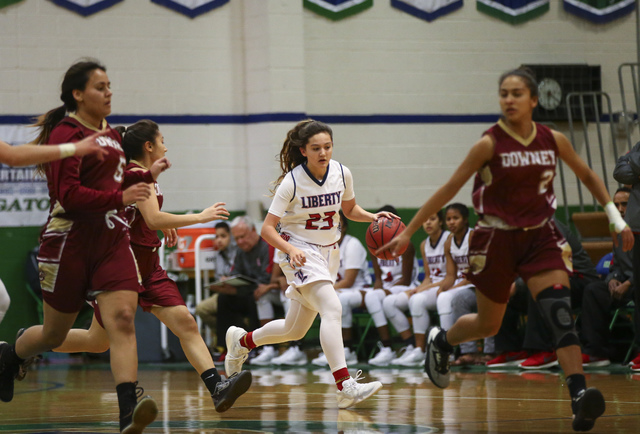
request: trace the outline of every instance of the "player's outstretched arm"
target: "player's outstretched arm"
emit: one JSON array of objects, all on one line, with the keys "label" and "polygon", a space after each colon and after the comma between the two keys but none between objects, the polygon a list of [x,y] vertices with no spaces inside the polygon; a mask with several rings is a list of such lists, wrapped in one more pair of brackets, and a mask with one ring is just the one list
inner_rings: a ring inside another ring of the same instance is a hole
[{"label": "player's outstretched arm", "polygon": [[477,172],[482,166],[491,159],[494,149],[494,145],[492,139],[488,136],[483,136],[470,150],[465,159],[447,182],[435,192],[432,196],[420,209],[402,233],[380,248],[376,253],[388,250],[392,251],[394,255],[403,250],[410,241],[411,236],[416,232],[429,217],[437,212],[445,206],[459,191],[473,174]]},{"label": "player's outstretched arm", "polygon": [[12,146],[5,142],[0,140],[0,163],[15,167],[32,165],[46,163],[75,155],[82,156],[94,153],[101,159],[107,152],[96,142],[96,138],[107,133],[109,131],[102,131],[94,134],[85,138],[78,142],[52,146],[54,145],[42,146],[29,144]]}]

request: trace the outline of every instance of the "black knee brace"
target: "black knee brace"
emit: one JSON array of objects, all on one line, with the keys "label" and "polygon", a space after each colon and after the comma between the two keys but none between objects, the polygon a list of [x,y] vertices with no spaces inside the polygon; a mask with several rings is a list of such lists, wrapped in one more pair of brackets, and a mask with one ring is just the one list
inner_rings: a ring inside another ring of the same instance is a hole
[{"label": "black knee brace", "polygon": [[554,342],[555,349],[566,347],[572,345],[579,345],[580,343],[575,327],[575,323],[573,318],[570,300],[570,289],[564,286],[557,285],[544,289],[539,293],[536,301],[544,319],[551,332]]}]

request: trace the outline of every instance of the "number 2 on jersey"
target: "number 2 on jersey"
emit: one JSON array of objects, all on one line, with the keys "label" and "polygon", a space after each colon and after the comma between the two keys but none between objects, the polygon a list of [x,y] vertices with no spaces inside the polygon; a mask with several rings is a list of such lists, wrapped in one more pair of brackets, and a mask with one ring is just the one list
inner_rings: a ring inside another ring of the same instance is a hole
[{"label": "number 2 on jersey", "polygon": [[539,194],[545,194],[549,188],[550,183],[552,182],[555,174],[556,173],[552,170],[546,170],[541,174],[541,178],[539,186]]},{"label": "number 2 on jersey", "polygon": [[[329,211],[321,215],[320,213],[309,214],[309,218],[306,221],[305,229],[310,230],[326,230],[331,229],[334,225],[333,216],[337,213],[334,211]],[[325,224],[321,226],[315,224],[319,222],[325,222]]]}]

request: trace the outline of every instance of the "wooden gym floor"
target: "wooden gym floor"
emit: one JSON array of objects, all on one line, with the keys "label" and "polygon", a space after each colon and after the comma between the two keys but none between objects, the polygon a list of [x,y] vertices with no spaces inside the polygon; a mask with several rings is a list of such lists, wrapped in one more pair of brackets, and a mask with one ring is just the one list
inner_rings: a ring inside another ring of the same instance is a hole
[{"label": "wooden gym floor", "polygon": [[[571,414],[568,394],[560,371],[526,372],[515,370],[488,372],[481,368],[453,371],[450,388],[443,390],[435,388],[419,369],[371,369],[364,364],[351,369],[353,376],[359,366],[367,379],[383,381],[384,387],[376,396],[349,410],[337,410],[332,376],[328,370],[309,366],[298,368],[249,368],[253,374],[253,386],[227,413],[216,414],[210,397],[198,376],[186,363],[174,364],[140,365],[139,379],[146,392],[155,398],[160,408],[158,419],[144,432],[153,433],[196,433],[200,434],[227,433],[473,433],[545,433],[571,432]],[[31,371],[23,382],[17,382],[13,402],[0,404],[0,433],[117,433],[117,404],[112,377],[107,364],[66,363],[42,365]],[[631,375],[626,368],[618,367],[587,373],[588,385],[600,388],[607,401],[607,410],[592,432],[599,433],[640,433],[640,375]]]}]

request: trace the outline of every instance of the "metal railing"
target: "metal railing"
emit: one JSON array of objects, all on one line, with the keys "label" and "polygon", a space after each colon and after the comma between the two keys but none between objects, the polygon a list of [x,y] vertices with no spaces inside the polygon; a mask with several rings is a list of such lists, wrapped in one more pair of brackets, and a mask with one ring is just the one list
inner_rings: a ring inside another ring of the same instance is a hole
[{"label": "metal railing", "polygon": [[[638,82],[638,76],[639,70],[638,63],[623,63],[618,68],[618,76],[621,95],[623,121],[625,129],[625,133],[627,140],[627,146],[628,150],[631,150],[633,145],[631,139],[632,123],[640,111],[640,85]],[[626,97],[625,86],[624,73],[626,69],[628,69],[635,102],[635,113],[633,113],[628,109]]]}]

